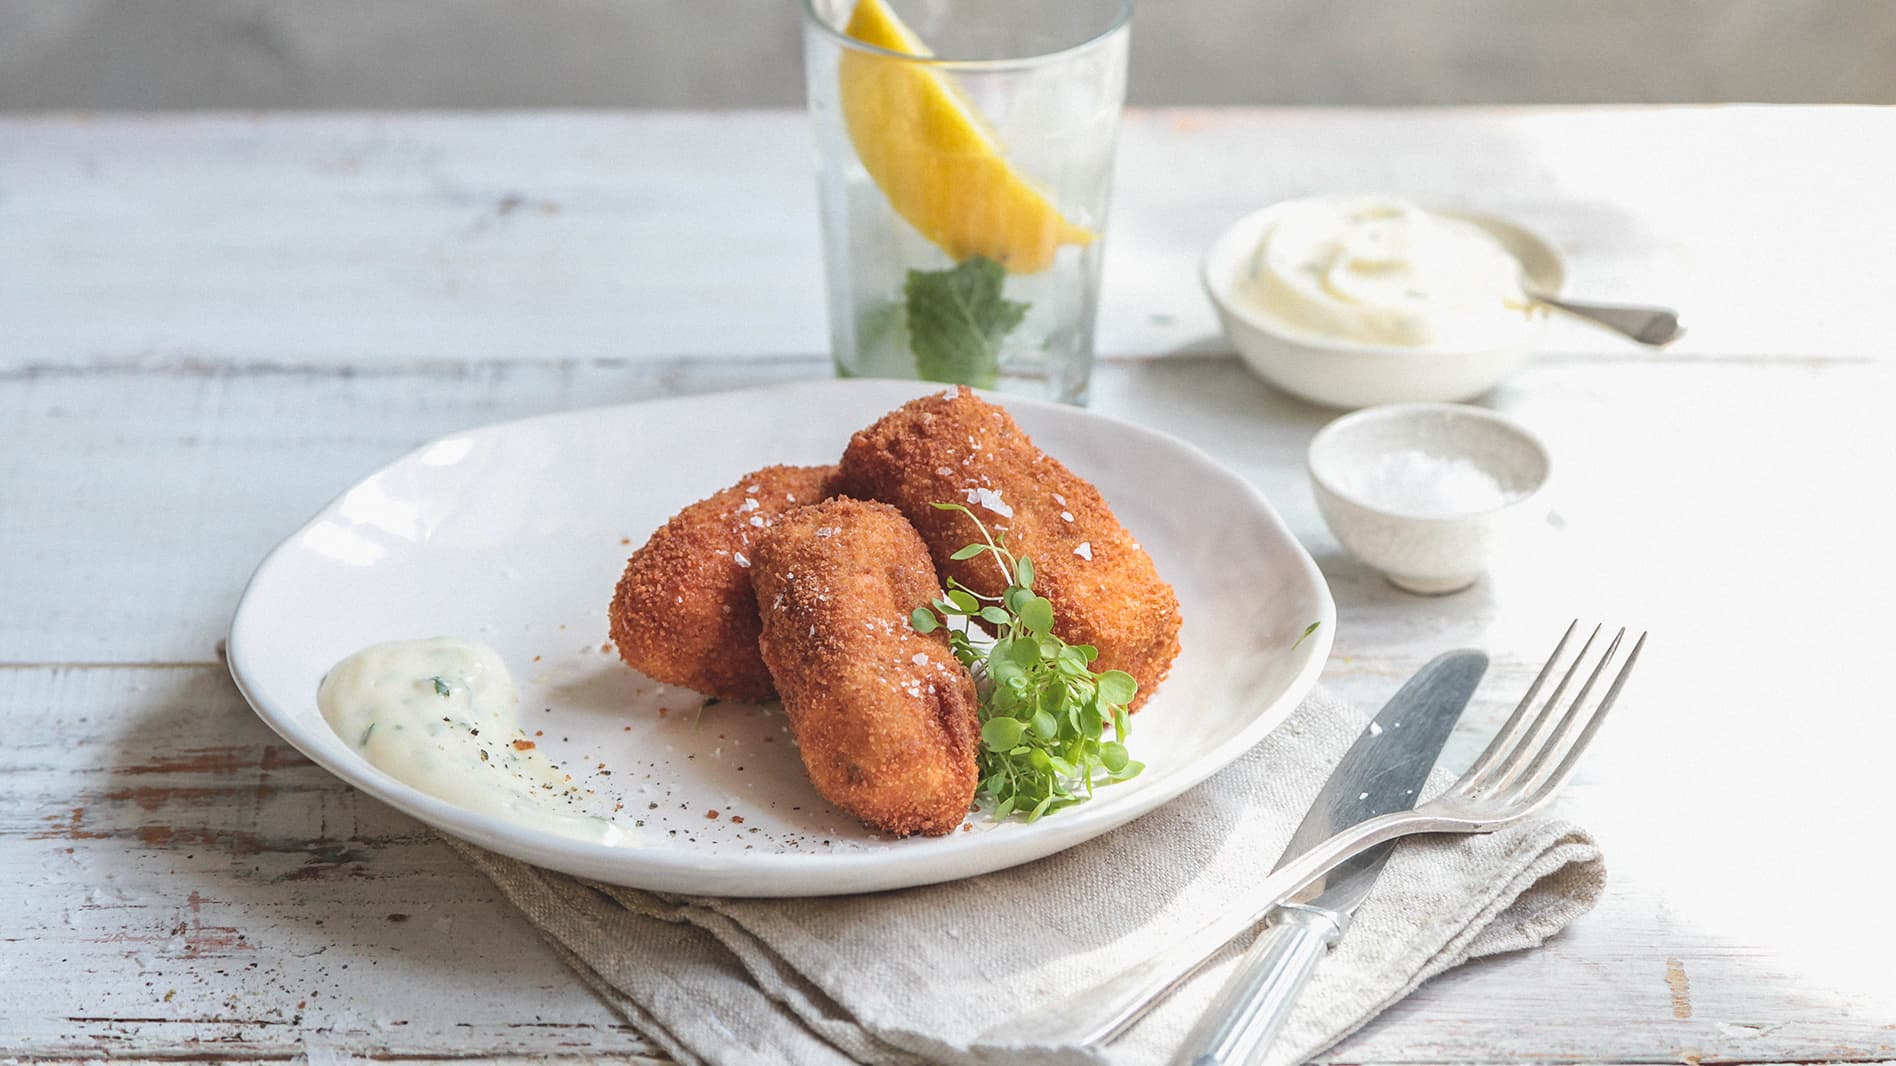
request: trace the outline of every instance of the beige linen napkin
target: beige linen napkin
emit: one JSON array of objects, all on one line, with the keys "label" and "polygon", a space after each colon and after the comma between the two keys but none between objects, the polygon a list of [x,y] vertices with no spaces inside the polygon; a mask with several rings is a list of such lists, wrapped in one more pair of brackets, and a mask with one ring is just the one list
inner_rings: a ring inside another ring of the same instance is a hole
[{"label": "beige linen napkin", "polygon": [[[451,840],[556,946],[583,979],[644,1034],[682,1063],[745,1064],[1072,1062],[1159,1063],[1167,1061],[1232,965],[1233,950],[1109,1049],[977,1047],[976,1035],[1010,1017],[1095,984],[1203,922],[1268,870],[1331,770],[1367,719],[1320,689],[1280,729],[1210,781],[1118,831],[1029,865],[954,883],[862,896],[783,900],[680,897],[614,887],[546,871]],[[1273,1063],[1296,1063],[1326,1048],[1435,975],[1468,959],[1537,945],[1589,908],[1604,888],[1604,862],[1588,834],[1571,824],[1543,818],[1487,836],[1413,839],[1399,846],[1347,935],[1318,969],[1272,1055]],[[1438,769],[1434,789],[1451,778]]]}]

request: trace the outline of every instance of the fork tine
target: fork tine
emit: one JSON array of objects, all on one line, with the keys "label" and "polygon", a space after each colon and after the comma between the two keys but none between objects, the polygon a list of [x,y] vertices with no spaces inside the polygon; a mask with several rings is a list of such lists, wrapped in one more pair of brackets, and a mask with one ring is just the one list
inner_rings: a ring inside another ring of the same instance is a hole
[{"label": "fork tine", "polygon": [[1464,774],[1462,779],[1473,782],[1486,774],[1523,719],[1578,627],[1580,621],[1576,618],[1566,630],[1552,653],[1509,718],[1496,733],[1491,742]]},{"label": "fork tine", "polygon": [[1576,722],[1591,713],[1587,711],[1588,698],[1612,661],[1626,634],[1626,630],[1623,626],[1616,634],[1605,650],[1600,660],[1550,735],[1543,741],[1526,767],[1516,776],[1516,792],[1523,795],[1534,790],[1540,772],[1550,761],[1556,752],[1563,750],[1563,744]]},{"label": "fork tine", "polygon": [[1528,723],[1521,736],[1511,744],[1506,753],[1478,779],[1470,779],[1470,789],[1478,791],[1496,791],[1506,787],[1515,777],[1527,753],[1537,750],[1537,742],[1545,727],[1562,703],[1562,699],[1603,628],[1596,625],[1542,707]]},{"label": "fork tine", "polygon": [[1536,805],[1551,797],[1570,777],[1581,755],[1590,743],[1618,696],[1641,654],[1647,635],[1643,630],[1604,696],[1598,708],[1552,773],[1528,798],[1529,805]]}]

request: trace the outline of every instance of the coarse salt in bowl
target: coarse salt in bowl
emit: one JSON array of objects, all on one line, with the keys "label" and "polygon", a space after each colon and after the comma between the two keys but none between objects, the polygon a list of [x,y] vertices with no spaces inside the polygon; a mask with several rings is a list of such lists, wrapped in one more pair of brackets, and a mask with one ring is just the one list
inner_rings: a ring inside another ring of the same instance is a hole
[{"label": "coarse salt in bowl", "polygon": [[1491,410],[1467,405],[1420,403],[1371,407],[1330,422],[1311,440],[1307,461],[1320,511],[1344,547],[1405,591],[1440,595],[1469,587],[1486,571],[1496,548],[1533,512],[1529,506],[1548,481],[1552,463],[1544,443],[1520,424]]}]

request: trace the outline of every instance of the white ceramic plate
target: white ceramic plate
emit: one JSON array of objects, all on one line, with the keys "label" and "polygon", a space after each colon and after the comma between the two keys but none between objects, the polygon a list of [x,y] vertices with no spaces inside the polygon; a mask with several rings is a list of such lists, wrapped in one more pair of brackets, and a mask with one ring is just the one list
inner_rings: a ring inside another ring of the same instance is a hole
[{"label": "white ceramic plate", "polygon": [[[821,381],[545,416],[460,433],[423,446],[344,493],[264,558],[242,597],[227,645],[233,677],[259,715],[298,750],[366,792],[438,828],[508,856],[608,882],[660,891],[747,896],[801,896],[879,890],[961,878],[1040,858],[1122,825],[1206,779],[1278,725],[1317,678],[1331,643],[1335,606],[1317,568],[1255,488],[1180,440],[1074,408],[999,397],[1043,448],[1095,483],[1178,591],[1184,617],[1183,652],[1167,682],[1136,718],[1129,745],[1148,770],[1033,826],[972,815],[966,829],[941,838],[890,839],[867,831],[816,796],[779,713],[731,703],[702,708],[700,696],[653,682],[624,667],[607,645],[606,607],[627,555],[675,511],[767,463],[833,463],[853,431],[930,387],[902,381]],[[465,636],[494,646],[520,682],[522,722],[547,754],[591,790],[599,808],[635,830],[637,846],[609,846],[561,837],[455,806],[402,784],[367,763],[329,729],[314,703],[319,680],[335,662],[367,643],[438,635]],[[1313,620],[1319,630],[1292,647]]]}]

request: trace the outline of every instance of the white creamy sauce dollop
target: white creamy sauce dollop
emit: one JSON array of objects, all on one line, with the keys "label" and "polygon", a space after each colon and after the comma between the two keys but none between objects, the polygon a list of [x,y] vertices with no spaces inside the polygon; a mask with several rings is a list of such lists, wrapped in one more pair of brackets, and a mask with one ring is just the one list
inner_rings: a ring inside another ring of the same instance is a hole
[{"label": "white creamy sauce dollop", "polygon": [[1293,201],[1282,205],[1261,237],[1232,294],[1288,332],[1375,345],[1485,347],[1503,341],[1509,332],[1521,329],[1534,305],[1524,296],[1520,261],[1492,234],[1475,223],[1432,213],[1403,200],[1381,197],[1333,197]]},{"label": "white creamy sauce dollop", "polygon": [[326,722],[347,745],[394,778],[455,805],[569,837],[615,845],[635,844],[634,833],[605,818],[584,813],[583,794],[517,725],[517,689],[506,666],[492,648],[444,637],[369,645],[335,664],[319,685],[318,706]]}]

